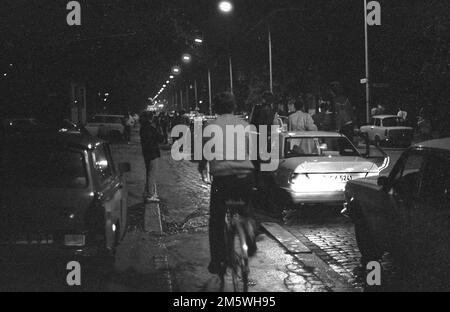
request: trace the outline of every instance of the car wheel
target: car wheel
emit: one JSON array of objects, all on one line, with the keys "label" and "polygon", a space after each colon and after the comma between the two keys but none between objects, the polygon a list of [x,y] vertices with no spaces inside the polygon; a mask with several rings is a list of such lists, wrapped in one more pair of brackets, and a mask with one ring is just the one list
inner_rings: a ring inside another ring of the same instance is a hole
[{"label": "car wheel", "polygon": [[367,224],[360,215],[355,222],[355,233],[357,244],[361,254],[361,265],[365,268],[369,262],[373,261],[377,261],[381,259],[383,255],[383,251],[377,246],[369,229]]}]

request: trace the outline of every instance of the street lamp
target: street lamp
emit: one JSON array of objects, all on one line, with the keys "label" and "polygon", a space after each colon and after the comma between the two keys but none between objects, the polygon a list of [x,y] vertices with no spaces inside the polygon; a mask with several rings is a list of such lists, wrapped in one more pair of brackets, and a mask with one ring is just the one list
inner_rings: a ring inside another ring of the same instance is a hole
[{"label": "street lamp", "polygon": [[232,12],[233,8],[233,4],[229,1],[221,1],[219,4],[219,10],[223,13],[228,14]]},{"label": "street lamp", "polygon": [[183,54],[182,59],[184,63],[190,63],[192,59],[191,55],[189,54]]},{"label": "street lamp", "polygon": [[181,72],[181,71],[180,67],[176,66],[175,65],[172,69],[172,73],[175,75],[179,75]]}]

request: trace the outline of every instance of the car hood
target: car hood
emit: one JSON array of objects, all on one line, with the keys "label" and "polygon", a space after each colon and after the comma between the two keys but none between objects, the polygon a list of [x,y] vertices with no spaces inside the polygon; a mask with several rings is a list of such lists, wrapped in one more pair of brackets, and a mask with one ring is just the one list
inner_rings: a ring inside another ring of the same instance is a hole
[{"label": "car hood", "polygon": [[34,233],[38,232],[42,233],[58,231],[76,230],[84,225],[84,214],[92,200],[87,190],[58,189],[36,188],[18,188],[13,191],[3,187],[5,191],[0,206],[0,236],[9,235],[16,233]]},{"label": "car hood", "polygon": [[378,172],[378,167],[374,163],[360,157],[298,157],[286,159],[283,163],[282,166],[296,173],[348,173],[353,172],[357,173],[368,172]]}]

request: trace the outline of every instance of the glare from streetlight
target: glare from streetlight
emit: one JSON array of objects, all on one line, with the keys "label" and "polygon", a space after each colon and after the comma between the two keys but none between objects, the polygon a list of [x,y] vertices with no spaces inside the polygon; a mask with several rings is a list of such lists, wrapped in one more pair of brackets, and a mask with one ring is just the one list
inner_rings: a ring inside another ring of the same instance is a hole
[{"label": "glare from streetlight", "polygon": [[187,54],[184,54],[182,57],[183,62],[188,63],[191,61],[191,55]]},{"label": "glare from streetlight", "polygon": [[175,65],[172,69],[172,73],[176,75],[180,74],[181,72],[181,71],[180,67],[176,66]]},{"label": "glare from streetlight", "polygon": [[219,4],[219,10],[224,13],[230,13],[233,9],[233,4],[229,1],[221,1]]}]

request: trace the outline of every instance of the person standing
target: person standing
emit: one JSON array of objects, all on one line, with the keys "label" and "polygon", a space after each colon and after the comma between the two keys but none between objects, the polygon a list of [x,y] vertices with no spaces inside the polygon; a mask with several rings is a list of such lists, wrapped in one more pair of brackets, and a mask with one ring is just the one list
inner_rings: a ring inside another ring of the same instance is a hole
[{"label": "person standing", "polygon": [[397,114],[398,117],[401,118],[402,123],[405,123],[407,119],[408,113],[404,110],[402,106],[401,107],[400,105],[399,110]]},{"label": "person standing", "polygon": [[149,112],[145,112],[140,118],[141,127],[140,132],[142,151],[144,159],[146,171],[146,180],[144,192],[144,197],[146,201],[158,201],[156,190],[156,183],[155,179],[156,171],[158,168],[158,159],[161,157],[159,145],[163,142],[163,137],[156,124],[153,113]]},{"label": "person standing", "polygon": [[304,102],[299,98],[294,104],[296,111],[295,113],[289,116],[289,123],[288,125],[289,131],[317,131],[318,129],[315,124],[313,119],[309,113],[304,112],[305,108]]}]

